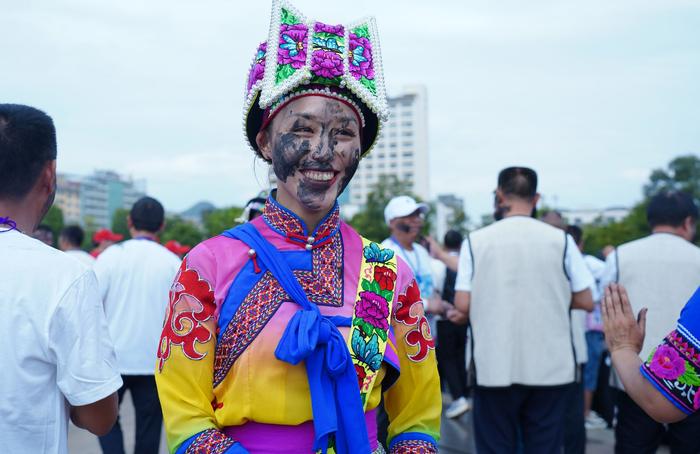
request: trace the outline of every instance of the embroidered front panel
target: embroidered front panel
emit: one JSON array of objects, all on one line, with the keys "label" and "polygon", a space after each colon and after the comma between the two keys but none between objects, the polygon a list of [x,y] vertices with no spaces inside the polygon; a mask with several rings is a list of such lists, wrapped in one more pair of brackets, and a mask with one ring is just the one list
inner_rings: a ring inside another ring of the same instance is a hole
[{"label": "embroidered front panel", "polygon": [[387,342],[390,323],[391,311],[397,275],[395,271],[397,266],[396,257],[391,249],[381,249],[378,245],[363,238],[363,254],[360,269],[357,298],[354,307],[352,326],[349,336],[349,346],[359,384],[363,404],[367,404],[367,397],[370,393],[383,360]]},{"label": "embroidered front panel", "polygon": [[393,444],[390,450],[390,454],[434,454],[438,453],[437,447],[433,444],[427,441],[421,440],[403,440]]},{"label": "embroidered front panel", "polygon": [[220,431],[214,429],[210,429],[202,432],[188,447],[185,452],[187,454],[224,454],[229,448],[235,444],[234,440],[228,437]]},{"label": "embroidered front panel", "polygon": [[413,361],[418,362],[422,361],[427,358],[430,350],[435,348],[435,342],[431,334],[429,324],[424,314],[423,305],[419,288],[417,283],[414,278],[404,292],[399,295],[394,316],[396,321],[413,328],[405,335],[405,340],[408,345],[414,347],[414,353],[409,354],[408,358]]},{"label": "embroidered front panel", "polygon": [[[283,301],[292,300],[268,270],[243,301],[217,343],[214,370],[214,387],[221,383],[233,364],[260,332],[279,307]],[[294,270],[294,274],[311,302],[319,305],[343,307],[343,248],[341,235],[335,234],[329,242],[311,251],[312,257],[312,270]]]},{"label": "embroidered front panel", "polygon": [[[285,236],[305,237],[308,233],[300,218],[281,207],[278,203],[271,199],[266,202],[263,211],[263,217],[265,221],[272,229]],[[338,230],[340,222],[340,214],[338,205],[336,204],[332,211],[325,217],[315,230],[319,238],[330,234]]]},{"label": "embroidered front panel", "polygon": [[700,350],[681,332],[683,328],[680,324],[678,330],[671,332],[657,348],[651,353],[647,361],[642,367],[647,377],[668,394],[681,409],[688,413],[692,413],[700,410]]},{"label": "embroidered front panel", "polygon": [[214,293],[212,287],[206,280],[202,279],[196,270],[187,268],[187,260],[184,259],[170,291],[170,302],[166,309],[166,316],[157,354],[159,371],[162,371],[164,364],[171,354],[171,349],[173,345],[181,346],[183,354],[191,360],[199,360],[205,357],[206,353],[200,353],[195,347],[196,342],[201,344],[211,341],[213,327],[208,328],[205,323],[213,324],[213,319],[216,307]]}]

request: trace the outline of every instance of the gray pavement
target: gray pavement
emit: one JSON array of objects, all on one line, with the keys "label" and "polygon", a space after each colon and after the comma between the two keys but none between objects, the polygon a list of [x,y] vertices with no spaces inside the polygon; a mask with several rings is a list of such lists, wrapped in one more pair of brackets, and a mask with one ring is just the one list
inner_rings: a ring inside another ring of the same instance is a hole
[{"label": "gray pavement", "polygon": [[[441,430],[442,438],[440,444],[440,452],[447,454],[471,454],[475,453],[472,429],[471,413],[466,413],[459,418],[453,420],[443,417]],[[78,429],[71,425],[69,432],[69,453],[74,454],[101,454],[97,438],[88,432]],[[612,430],[606,429],[588,431],[588,440],[586,454],[609,454],[613,453],[614,436]],[[130,394],[127,393],[122,404],[120,420],[125,437],[125,443],[128,454],[133,453],[134,445],[134,412]],[[166,454],[167,450],[163,434],[159,454]],[[660,450],[659,454],[667,453],[667,450]]]}]

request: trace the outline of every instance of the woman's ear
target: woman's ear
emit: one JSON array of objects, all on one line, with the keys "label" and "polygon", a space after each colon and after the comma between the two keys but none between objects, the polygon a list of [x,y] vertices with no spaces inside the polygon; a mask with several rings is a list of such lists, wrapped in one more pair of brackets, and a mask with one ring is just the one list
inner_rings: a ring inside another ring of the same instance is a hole
[{"label": "woman's ear", "polygon": [[271,162],[271,144],[269,138],[270,138],[266,127],[266,129],[259,132],[256,136],[256,143],[261,154],[266,161]]}]

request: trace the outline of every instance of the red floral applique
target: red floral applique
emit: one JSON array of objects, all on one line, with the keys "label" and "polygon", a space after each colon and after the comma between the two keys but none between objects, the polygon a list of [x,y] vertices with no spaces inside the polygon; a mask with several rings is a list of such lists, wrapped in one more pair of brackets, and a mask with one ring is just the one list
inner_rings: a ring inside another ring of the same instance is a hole
[{"label": "red floral applique", "polygon": [[183,262],[170,292],[170,301],[166,313],[166,317],[159,345],[158,355],[159,363],[159,368],[161,372],[165,362],[170,356],[172,345],[180,345],[185,356],[193,360],[199,360],[205,357],[205,353],[198,352],[195,347],[195,342],[206,343],[211,339],[213,333],[203,324],[212,318],[216,310],[214,294],[210,284],[201,278],[196,270],[186,268],[187,260]]},{"label": "red floral applique", "polygon": [[393,291],[394,289],[395,281],[397,276],[395,272],[389,268],[385,266],[376,266],[374,270],[374,280],[378,282],[381,289],[386,290]]},{"label": "red floral applique", "polygon": [[405,291],[399,295],[394,317],[397,321],[413,328],[405,336],[406,343],[411,346],[419,348],[416,352],[408,355],[409,359],[418,362],[422,361],[428,356],[430,349],[435,349],[435,342],[431,334],[429,324],[424,314],[419,288],[414,278]]}]

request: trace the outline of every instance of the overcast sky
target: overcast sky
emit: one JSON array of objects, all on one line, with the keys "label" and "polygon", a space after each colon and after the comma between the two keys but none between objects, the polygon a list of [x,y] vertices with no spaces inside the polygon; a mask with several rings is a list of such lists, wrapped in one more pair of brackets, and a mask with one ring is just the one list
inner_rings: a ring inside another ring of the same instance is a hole
[{"label": "overcast sky", "polygon": [[[398,93],[403,85],[421,83],[428,89],[431,194],[454,193],[465,198],[467,211],[474,219],[490,210],[497,170],[512,164],[533,166],[540,174],[540,189],[548,204],[570,209],[629,205],[638,200],[650,169],[664,166],[676,155],[700,152],[700,3],[696,0],[532,1],[298,0],[293,3],[308,16],[330,23],[349,22],[368,14],[377,16],[389,94]],[[183,210],[201,199],[220,206],[243,203],[264,186],[267,170],[244,144],[241,122],[244,79],[256,45],[267,36],[270,8],[269,1],[84,0],[22,1],[0,0],[0,102],[26,103],[43,109],[56,120],[59,138],[59,171],[84,174],[96,169],[110,169],[147,180],[148,191],[173,211]]]}]

